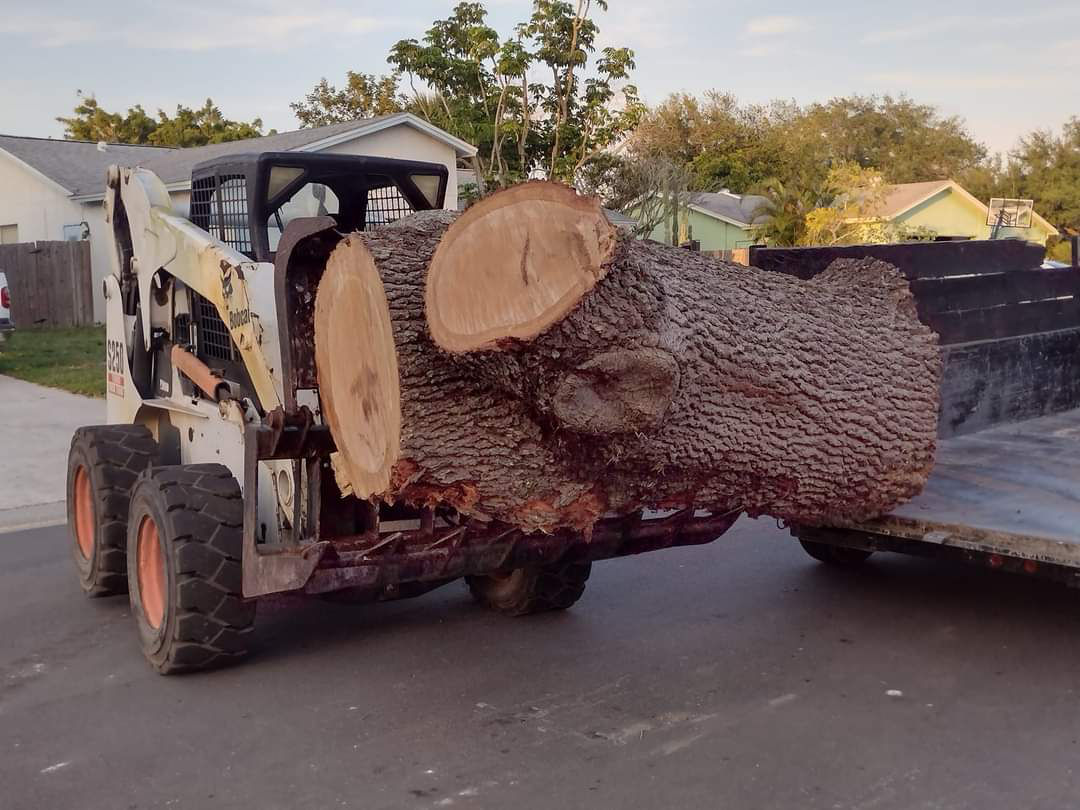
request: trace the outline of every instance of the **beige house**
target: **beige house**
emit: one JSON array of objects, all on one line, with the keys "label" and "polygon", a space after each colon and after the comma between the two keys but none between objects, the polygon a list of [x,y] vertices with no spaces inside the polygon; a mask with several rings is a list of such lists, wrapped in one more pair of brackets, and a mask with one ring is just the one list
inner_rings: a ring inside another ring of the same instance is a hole
[{"label": "beige house", "polygon": [[475,156],[476,148],[408,112],[288,132],[252,139],[185,149],[85,142],[0,135],[0,244],[43,240],[90,239],[95,320],[103,320],[102,278],[110,271],[110,234],[103,219],[104,171],[111,164],[143,167],[155,172],[169,189],[175,208],[186,215],[189,207],[191,168],[204,160],[234,154],[268,151],[291,151],[367,155],[443,163],[449,171],[445,208],[457,209],[457,163]]}]

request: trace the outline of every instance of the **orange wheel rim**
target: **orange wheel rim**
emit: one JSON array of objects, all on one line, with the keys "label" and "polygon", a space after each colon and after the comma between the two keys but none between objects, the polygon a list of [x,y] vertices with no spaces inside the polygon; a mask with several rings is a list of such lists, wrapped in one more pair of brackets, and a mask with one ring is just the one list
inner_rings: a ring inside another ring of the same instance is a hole
[{"label": "orange wheel rim", "polygon": [[145,516],[140,523],[137,540],[137,570],[139,597],[146,620],[153,629],[159,629],[164,619],[166,582],[164,562],[156,524],[149,516]]},{"label": "orange wheel rim", "polygon": [[90,477],[85,466],[80,465],[76,470],[74,482],[74,525],[77,544],[81,554],[86,559],[90,559],[93,552],[94,540],[94,518]]}]

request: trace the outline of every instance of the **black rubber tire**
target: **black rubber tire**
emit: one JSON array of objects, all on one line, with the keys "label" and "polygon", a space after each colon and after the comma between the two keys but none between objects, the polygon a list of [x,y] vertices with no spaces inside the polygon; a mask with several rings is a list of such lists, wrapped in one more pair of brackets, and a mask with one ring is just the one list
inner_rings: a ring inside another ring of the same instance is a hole
[{"label": "black rubber tire", "polygon": [[[253,637],[256,603],[242,596],[242,554],[243,498],[238,484],[229,470],[219,463],[150,468],[139,480],[132,495],[128,537],[128,564],[132,613],[137,622],[143,653],[157,671],[164,674],[198,671],[232,663],[247,654]],[[145,517],[156,523],[165,569],[164,617],[156,630],[146,618],[139,591],[137,534]]]},{"label": "black rubber tire", "polygon": [[843,566],[854,566],[863,563],[871,556],[873,552],[864,550],[844,547],[800,539],[799,542],[808,555],[819,561],[830,565]]},{"label": "black rubber tire", "polygon": [[478,602],[505,615],[520,616],[554,610],[566,610],[581,598],[591,571],[591,563],[580,563],[528,566],[517,568],[503,576],[470,576],[465,578],[469,590]]},{"label": "black rubber tire", "polygon": [[[122,593],[127,591],[126,554],[127,524],[131,492],[139,475],[158,460],[158,448],[149,429],[142,425],[128,424],[81,427],[74,432],[69,452],[67,476],[67,517],[72,539],[72,549],[81,588],[91,597]],[[88,474],[93,515],[92,550],[88,556],[84,555],[78,543],[74,490],[77,470],[83,466]]]}]

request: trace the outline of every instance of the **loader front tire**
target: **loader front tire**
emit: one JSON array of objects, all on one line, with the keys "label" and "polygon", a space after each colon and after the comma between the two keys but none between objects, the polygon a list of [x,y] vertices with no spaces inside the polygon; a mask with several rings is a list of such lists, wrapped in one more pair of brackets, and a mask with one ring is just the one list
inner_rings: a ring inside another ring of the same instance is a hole
[{"label": "loader front tire", "polygon": [[243,500],[239,486],[229,470],[218,463],[151,468],[139,479],[132,496],[127,541],[127,563],[131,604],[144,654],[156,671],[165,674],[196,671],[231,663],[247,654],[254,630],[255,602],[242,596],[242,556]]},{"label": "loader front tire", "polygon": [[517,568],[503,575],[466,576],[466,583],[476,601],[505,615],[520,616],[554,610],[566,610],[581,598],[591,571],[591,562],[546,565],[534,565]]},{"label": "loader front tire", "polygon": [[68,523],[73,540],[73,555],[82,589],[93,597],[126,592],[127,588],[126,559],[127,524],[131,493],[138,476],[157,460],[159,450],[150,432],[144,425],[126,424],[82,427],[74,432],[69,453],[67,480],[67,507]]}]

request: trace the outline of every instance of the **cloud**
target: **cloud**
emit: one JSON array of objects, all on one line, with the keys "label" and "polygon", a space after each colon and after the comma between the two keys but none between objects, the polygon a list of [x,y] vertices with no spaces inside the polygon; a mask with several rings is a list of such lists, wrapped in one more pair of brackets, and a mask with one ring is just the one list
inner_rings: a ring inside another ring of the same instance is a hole
[{"label": "cloud", "polygon": [[646,49],[661,49],[675,47],[686,40],[685,28],[672,23],[680,18],[679,12],[690,12],[684,3],[668,1],[665,5],[659,6],[654,2],[641,2],[637,0],[620,0],[617,11],[595,16],[601,29],[597,41],[598,46],[628,47],[635,50]]},{"label": "cloud", "polygon": [[963,33],[970,35],[973,31],[1018,27],[1023,30],[1041,22],[1052,23],[1080,17],[1080,8],[1070,5],[1053,8],[1027,11],[1023,14],[1003,15],[947,15],[921,21],[917,24],[868,32],[861,39],[864,44],[877,44],[925,39],[944,34]]},{"label": "cloud", "polygon": [[213,7],[192,5],[170,18],[166,26],[154,18],[147,19],[121,13],[116,20],[59,16],[41,13],[28,13],[0,16],[0,34],[26,36],[38,46],[53,48],[82,44],[114,42],[133,48],[195,52],[223,49],[241,49],[278,50],[309,43],[324,35],[361,35],[402,24],[404,20],[356,15],[344,9],[319,10],[310,12],[276,11],[272,8],[232,11]]},{"label": "cloud", "polygon": [[749,35],[760,36],[777,36],[805,30],[808,26],[805,20],[794,16],[772,15],[753,18],[747,21],[744,28],[744,32]]},{"label": "cloud", "polygon": [[1022,75],[982,73],[978,74],[964,74],[935,72],[897,71],[872,73],[864,76],[869,83],[904,90],[914,88],[929,90],[992,90],[1029,88],[1037,81],[1034,77]]}]

